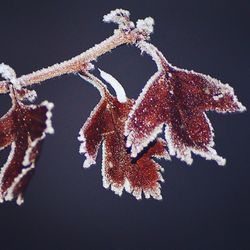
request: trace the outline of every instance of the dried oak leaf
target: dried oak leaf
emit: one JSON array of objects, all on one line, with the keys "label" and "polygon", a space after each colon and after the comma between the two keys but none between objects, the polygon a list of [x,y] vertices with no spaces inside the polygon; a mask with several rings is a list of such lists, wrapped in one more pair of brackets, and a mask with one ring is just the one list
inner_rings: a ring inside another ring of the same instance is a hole
[{"label": "dried oak leaf", "polygon": [[23,96],[23,93],[13,92],[11,93],[12,103],[12,107],[0,120],[0,149],[6,148],[6,147],[11,145],[11,149],[9,155],[8,160],[2,168],[0,174],[0,201],[9,200],[16,198],[19,205],[23,202],[23,194],[33,174],[36,160],[40,151],[42,141],[47,133],[53,133],[53,129],[51,125],[51,109],[53,108],[53,104],[46,101],[43,102],[39,105],[24,105],[17,97]]},{"label": "dried oak leaf", "polygon": [[139,42],[139,48],[149,54],[157,64],[158,70],[150,79],[143,90],[131,111],[125,126],[125,135],[128,136],[127,143],[127,147],[131,147],[132,156],[134,157],[150,142],[155,139],[158,133],[162,131],[163,126],[165,123],[165,135],[170,155],[174,155],[191,165],[192,159],[191,152],[216,161],[221,165],[225,165],[225,159],[217,155],[217,152],[212,148],[214,145],[213,136],[214,138],[213,129],[210,122],[204,111],[231,112],[241,112],[246,109],[237,99],[232,87],[227,84],[223,84],[218,80],[206,75],[177,68],[168,63],[162,54],[151,44],[144,42]]},{"label": "dried oak leaf", "polygon": [[123,103],[119,102],[115,97],[106,94],[92,112],[89,118],[80,131],[79,139],[82,143],[80,147],[80,153],[85,154],[86,159],[83,166],[86,168],[95,163],[98,150],[102,142],[103,144],[103,153],[102,168],[103,184],[106,189],[110,187],[116,194],[121,195],[124,189],[128,192],[133,194],[137,199],[141,199],[142,191],[147,199],[151,196],[156,199],[161,199],[160,185],[158,182],[163,180],[160,170],[162,170],[161,166],[154,161],[151,157],[164,158],[169,159],[169,155],[165,149],[166,144],[164,140],[159,139],[143,153],[138,158],[133,161],[126,147],[124,133],[124,124],[135,101],[127,99],[127,101]]}]

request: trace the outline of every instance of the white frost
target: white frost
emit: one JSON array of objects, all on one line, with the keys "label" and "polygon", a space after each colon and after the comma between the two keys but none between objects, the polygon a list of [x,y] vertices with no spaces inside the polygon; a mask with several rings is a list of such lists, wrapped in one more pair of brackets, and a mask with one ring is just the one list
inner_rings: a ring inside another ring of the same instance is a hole
[{"label": "white frost", "polygon": [[[153,57],[152,58],[155,62],[157,66],[158,72],[155,73],[158,74],[156,73],[160,74],[164,69],[163,68],[163,63],[162,59],[164,58],[165,62],[169,63],[167,61],[161,52],[153,45],[145,41],[141,41],[137,43],[138,48],[143,52],[146,52],[149,56]],[[171,63],[170,65],[172,66]]]},{"label": "white frost", "polygon": [[[53,103],[49,102],[47,101],[48,100],[44,101],[39,105],[44,106],[47,108],[46,117],[46,122],[45,120],[46,127],[41,137],[36,138],[34,141],[31,141],[31,139],[29,136],[29,145],[27,150],[26,150],[24,158],[22,164],[23,166],[27,166],[31,164],[30,160],[30,156],[33,150],[39,142],[45,138],[46,134],[53,134],[54,132],[54,128],[53,128],[51,120],[52,114],[51,110],[53,109],[54,105]],[[30,105],[30,107],[35,108],[37,107],[34,105]]]},{"label": "white frost", "polygon": [[13,84],[14,88],[18,89],[19,91],[21,88],[21,86],[18,80],[17,80],[15,71],[9,66],[3,63],[1,63],[0,66],[0,73],[4,79],[8,80],[9,81]]},{"label": "white frost", "polygon": [[111,75],[99,69],[101,77],[108,83],[112,86],[116,93],[117,98],[120,103],[125,103],[127,101],[127,97],[124,89],[120,83]]},{"label": "white frost", "polygon": [[90,155],[87,149],[86,140],[86,138],[84,134],[85,130],[90,126],[91,122],[91,121],[96,114],[96,113],[101,106],[105,100],[103,97],[101,100],[96,106],[89,116],[87,120],[84,124],[82,128],[80,129],[78,139],[81,143],[79,149],[79,153],[84,155],[86,158],[83,164],[84,169],[85,168],[88,168],[92,165],[96,163],[96,159],[98,151],[99,148],[102,142],[101,140],[96,146],[97,150],[96,151],[93,155]]},{"label": "white frost", "polygon": [[135,25],[134,24],[129,18],[130,14],[130,12],[126,10],[121,9],[117,9],[112,11],[111,12],[103,17],[103,21],[107,23],[111,23],[112,22],[118,24],[120,29],[133,29]]},{"label": "white frost", "polygon": [[[13,193],[16,187],[23,177],[30,171],[35,167],[33,163],[29,168],[23,169],[22,170],[20,174],[15,178],[11,186],[8,188],[5,198],[6,201],[11,201],[14,197],[14,193]],[[23,203],[23,200],[20,194],[19,195],[17,199],[17,204],[20,205]]]},{"label": "white frost", "polygon": [[30,101],[30,102],[34,102],[37,97],[37,94],[35,90],[30,90],[25,94],[24,98]]},{"label": "white frost", "polygon": [[131,157],[136,157],[150,142],[154,141],[159,133],[161,133],[163,125],[163,123],[162,123],[154,129],[151,133],[146,136],[143,137],[143,139],[138,139],[134,134],[132,130],[128,135],[126,146],[129,147],[131,146]]},{"label": "white frost", "polygon": [[[6,170],[10,163],[13,159],[16,147],[16,143],[14,141],[11,145],[11,149],[7,160],[3,167],[1,168],[0,177],[0,188],[3,189],[1,187],[3,183],[3,177]],[[2,197],[0,195],[0,202],[3,202],[5,194],[3,194]],[[2,189],[1,192],[0,193],[2,193]]]},{"label": "white frost", "polygon": [[0,73],[4,79],[12,81],[14,79],[16,79],[16,74],[14,70],[9,66],[3,63],[1,63],[0,66]]},{"label": "white frost", "polygon": [[107,189],[109,188],[110,184],[110,183],[106,175],[105,165],[106,161],[106,150],[105,141],[103,141],[102,148],[102,170],[101,168],[102,173],[103,187]]},{"label": "white frost", "polygon": [[130,12],[126,10],[120,9],[117,9],[110,11],[110,13],[105,15],[104,14],[103,21],[108,23],[109,22],[116,22],[118,17],[125,17],[129,18],[130,14]]},{"label": "white frost", "polygon": [[139,32],[148,34],[148,35],[153,32],[154,19],[152,17],[148,17],[144,19],[145,20],[139,19],[136,23],[136,27]]}]

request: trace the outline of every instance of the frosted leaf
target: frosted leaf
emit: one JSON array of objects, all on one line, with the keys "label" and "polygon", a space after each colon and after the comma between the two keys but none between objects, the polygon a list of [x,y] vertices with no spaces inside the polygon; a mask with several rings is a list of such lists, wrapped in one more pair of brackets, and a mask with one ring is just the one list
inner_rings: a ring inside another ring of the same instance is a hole
[{"label": "frosted leaf", "polygon": [[98,150],[101,144],[103,144],[102,174],[103,178],[103,185],[105,188],[109,188],[120,196],[124,190],[133,195],[138,199],[141,198],[142,191],[146,194],[148,199],[151,196],[156,199],[161,199],[159,181],[163,181],[161,173],[162,168],[151,157],[170,159],[167,151],[165,150],[166,144],[164,140],[159,139],[153,144],[142,154],[136,160],[132,160],[125,144],[124,129],[124,125],[134,101],[129,99],[125,102],[120,102],[114,97],[107,93],[106,96],[102,98],[80,131],[79,139],[82,143],[80,147],[80,153],[85,154],[86,158],[83,166],[88,167],[95,162]]},{"label": "frosted leaf", "polygon": [[144,149],[150,141],[154,140],[165,123],[165,135],[170,155],[175,155],[188,164],[192,163],[191,151],[192,152],[210,160],[214,160],[220,165],[225,165],[225,159],[217,155],[217,152],[213,149],[214,143],[213,139],[214,135],[212,125],[204,112],[212,110],[219,112],[240,112],[245,111],[245,107],[239,102],[232,88],[227,84],[222,84],[220,81],[209,76],[191,71],[180,69],[171,65],[157,49],[151,44],[143,41],[138,43],[138,47],[150,55],[156,63],[158,71],[150,78],[129,114],[129,118],[125,126],[125,135],[128,136],[127,141],[127,146],[131,148],[133,158]]},{"label": "frosted leaf", "polygon": [[17,99],[17,95],[12,90],[11,94],[12,100],[12,108],[0,120],[0,148],[2,149],[11,145],[11,150],[7,161],[2,168],[0,174],[0,201],[11,200],[17,197],[17,203],[20,204],[23,202],[23,194],[33,173],[36,160],[40,151],[42,141],[47,133],[53,133],[53,129],[51,125],[51,110],[54,105],[46,101],[38,105],[24,105],[21,101]]}]

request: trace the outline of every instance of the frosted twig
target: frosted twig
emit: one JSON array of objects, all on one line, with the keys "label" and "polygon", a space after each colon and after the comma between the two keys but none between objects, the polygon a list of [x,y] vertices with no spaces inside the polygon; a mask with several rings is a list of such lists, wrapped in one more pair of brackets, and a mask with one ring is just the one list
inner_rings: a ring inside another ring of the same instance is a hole
[{"label": "frosted twig", "polygon": [[[86,70],[86,66],[90,62],[97,59],[100,56],[123,44],[133,44],[140,40],[144,39],[139,29],[135,28],[133,23],[129,19],[129,12],[124,10],[118,9],[119,10],[111,11],[109,15],[104,16],[104,22],[114,22],[118,24],[119,28],[114,31],[114,34],[105,40],[77,56],[67,61],[55,64],[51,66],[20,77],[16,79],[19,84],[23,87],[42,82],[49,79],[65,74],[76,73]],[[5,93],[9,92],[8,85],[8,81],[0,81],[0,93]]]}]

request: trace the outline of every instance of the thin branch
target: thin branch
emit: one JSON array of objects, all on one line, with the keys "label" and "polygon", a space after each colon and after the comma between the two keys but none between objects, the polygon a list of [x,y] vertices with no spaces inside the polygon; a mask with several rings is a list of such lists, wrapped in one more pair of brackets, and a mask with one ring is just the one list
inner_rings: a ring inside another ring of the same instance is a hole
[{"label": "thin branch", "polygon": [[[142,20],[138,20],[136,27],[134,24],[129,18],[130,13],[127,10],[117,9],[104,16],[104,22],[112,22],[118,24],[118,29],[114,31],[114,34],[110,37],[77,56],[67,61],[55,64],[47,68],[44,68],[35,72],[25,75],[15,79],[16,85],[19,84],[20,87],[24,87],[44,81],[65,74],[82,72],[87,71],[88,65],[92,60],[96,60],[100,56],[123,44],[133,44],[141,40],[148,40],[150,35],[153,31],[153,19],[149,17]],[[4,81],[0,81],[0,94],[9,92],[9,79]]]},{"label": "thin branch", "polygon": [[[60,63],[55,64],[51,66],[26,75],[24,75],[17,79],[22,86],[27,86],[47,80],[64,74],[75,73],[79,72],[86,67],[86,63],[87,64],[91,61],[96,59],[100,56],[121,45],[124,44],[134,43],[135,37],[120,30],[116,30],[112,36],[91,48],[79,55],[67,61]],[[5,93],[9,92],[8,87],[8,81],[0,81],[0,93]]]}]

